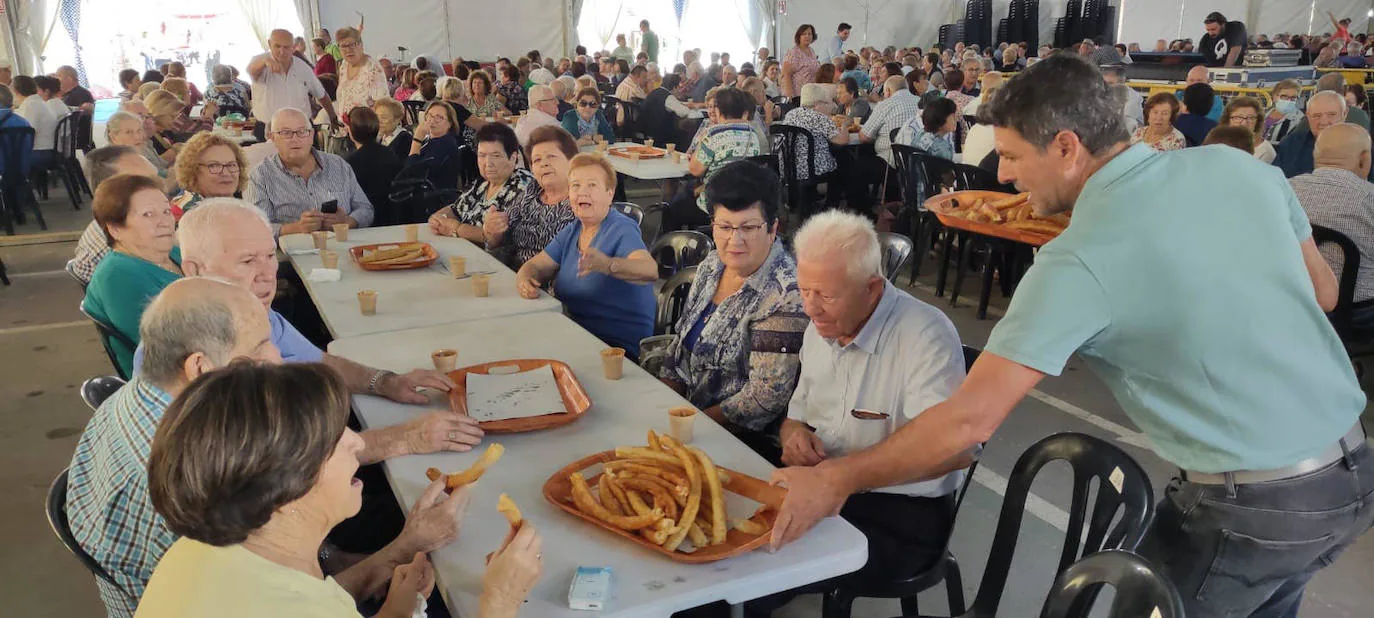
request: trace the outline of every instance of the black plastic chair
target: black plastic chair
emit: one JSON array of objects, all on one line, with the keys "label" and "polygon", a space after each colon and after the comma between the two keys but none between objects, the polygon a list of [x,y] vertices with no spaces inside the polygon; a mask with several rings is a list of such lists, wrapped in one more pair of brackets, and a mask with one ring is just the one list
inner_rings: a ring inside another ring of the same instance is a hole
[{"label": "black plastic chair", "polygon": [[81,313],[91,320],[97,329],[108,358],[119,377],[127,381],[130,377],[119,364],[117,356],[112,346],[111,341],[118,341],[126,345],[131,351],[136,349],[137,345],[112,326],[95,317],[85,309],[83,304],[78,306]]},{"label": "black plastic chair", "polygon": [[660,278],[668,279],[683,269],[700,264],[715,247],[711,238],[704,233],[688,230],[678,230],[662,234],[648,250],[659,266]]},{"label": "black plastic chair", "polygon": [[46,500],[46,514],[50,526],[66,549],[89,571],[98,578],[106,582],[130,600],[130,606],[136,605],[137,600],[115,580],[109,572],[79,545],[73,534],[65,511],[68,483],[68,469],[64,469],[56,478],[49,488]]},{"label": "black plastic chair", "polygon": [[677,336],[670,334],[655,335],[641,339],[640,345],[638,365],[652,376],[658,377],[667,357],[671,345]]},{"label": "black plastic chair", "polygon": [[612,207],[621,213],[633,219],[637,224],[642,225],[645,214],[643,209],[637,205],[629,202],[613,202]]},{"label": "black plastic chair", "polygon": [[1356,310],[1364,309],[1374,306],[1374,299],[1354,303],[1354,293],[1361,264],[1361,256],[1357,245],[1348,237],[1342,233],[1323,226],[1312,225],[1314,242],[1319,246],[1330,243],[1336,245],[1342,256],[1341,267],[1338,273],[1338,298],[1336,307],[1326,315],[1337,333],[1354,365],[1357,375],[1363,375],[1364,367],[1359,358],[1374,355],[1374,333],[1366,329],[1357,329],[1354,323],[1354,314]]},{"label": "black plastic chair", "polygon": [[643,113],[642,103],[635,101],[619,101],[618,105],[624,112],[624,117],[618,135],[623,139],[642,141],[648,136],[642,128],[640,119]]},{"label": "black plastic chair", "polygon": [[77,274],[75,266],[76,262],[74,259],[67,261],[64,268],[68,275],[79,284],[84,292],[87,288],[88,282],[84,280]]},{"label": "black plastic chair", "polygon": [[[818,146],[814,135],[807,129],[785,124],[775,123],[769,126],[772,153],[777,157],[786,203],[792,212],[804,218],[814,211],[812,196],[816,186],[829,183],[835,176],[835,171],[819,175],[816,164]],[[806,179],[800,178],[802,169],[807,170]],[[828,149],[828,143],[821,146]]]},{"label": "black plastic chair", "polygon": [[36,132],[32,126],[0,127],[0,159],[7,162],[4,176],[0,178],[0,221],[11,236],[15,233],[15,223],[23,224],[26,220],[23,210],[27,207],[31,208],[42,230],[48,229],[37,200],[31,180],[35,170],[26,168],[22,169],[16,164],[9,163],[33,159],[31,155]]},{"label": "black plastic chair", "polygon": [[405,113],[404,124],[408,127],[413,127],[418,123],[419,119],[423,114],[428,103],[424,101],[414,101],[408,100],[401,102]]},{"label": "black plastic chair", "polygon": [[997,178],[997,174],[977,166],[964,163],[955,163],[956,185],[957,190],[978,190],[997,191],[1009,193],[1015,193],[1014,186],[1001,183]]},{"label": "black plastic chair", "polygon": [[100,376],[86,380],[81,387],[81,396],[83,400],[93,411],[97,410],[104,401],[126,384],[125,380],[112,376]]},{"label": "black plastic chair", "polygon": [[[1115,446],[1101,439],[1078,433],[1059,433],[1040,440],[1019,457],[1010,475],[985,571],[972,607],[961,615],[968,618],[995,618],[1010,570],[1029,493],[1035,477],[1046,464],[1063,460],[1071,465],[1074,482],[1065,539],[1056,573],[1062,573],[1074,562],[1088,555],[1111,549],[1135,550],[1143,538],[1154,515],[1154,495],[1148,476],[1135,460]],[[1096,497],[1090,507],[1088,498],[1091,483],[1096,482]]]},{"label": "black plastic chair", "polygon": [[[938,164],[925,165],[924,160],[928,158],[938,159],[908,145],[894,144],[892,148],[897,180],[902,202],[899,219],[910,232],[915,258],[912,262],[910,280],[913,284],[919,276],[921,262],[929,248],[942,236],[947,237],[944,246],[948,247],[954,235],[948,233],[936,216],[925,208],[925,203],[928,198],[938,194],[942,189],[941,183],[933,182],[930,178],[944,178],[940,176],[928,176],[928,169],[933,170]],[[948,267],[947,254],[942,254],[940,269],[937,273],[936,295],[943,297]]]},{"label": "black plastic chair", "polygon": [[1142,557],[1130,552],[1118,550],[1107,550],[1089,556],[1075,563],[1061,574],[1050,591],[1042,608],[1041,618],[1076,618],[1083,615],[1091,608],[1090,602],[1103,585],[1108,585],[1115,589],[1111,606],[1104,618],[1184,618],[1185,612],[1182,598],[1173,584]]},{"label": "black plastic chair", "polygon": [[913,248],[913,243],[911,239],[901,234],[890,232],[882,232],[878,234],[882,257],[883,272],[889,281],[895,281],[901,267],[911,255]]},{"label": "black plastic chair", "polygon": [[658,292],[658,304],[654,331],[656,335],[674,334],[676,322],[685,309],[686,302],[690,289],[696,278],[697,272],[697,266],[688,266],[678,271],[667,279]]}]

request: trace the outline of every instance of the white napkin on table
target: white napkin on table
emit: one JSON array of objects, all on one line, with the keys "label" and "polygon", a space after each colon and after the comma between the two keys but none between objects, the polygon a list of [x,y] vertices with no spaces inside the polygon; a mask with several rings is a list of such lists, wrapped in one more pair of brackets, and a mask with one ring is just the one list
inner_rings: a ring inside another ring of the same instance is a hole
[{"label": "white napkin on table", "polygon": [[301,248],[291,249],[287,250],[288,255],[296,256],[299,255],[307,255],[318,254],[319,250],[313,247],[308,248]]},{"label": "white napkin on table", "polygon": [[341,272],[337,269],[313,268],[307,278],[312,282],[338,282],[341,278]]}]

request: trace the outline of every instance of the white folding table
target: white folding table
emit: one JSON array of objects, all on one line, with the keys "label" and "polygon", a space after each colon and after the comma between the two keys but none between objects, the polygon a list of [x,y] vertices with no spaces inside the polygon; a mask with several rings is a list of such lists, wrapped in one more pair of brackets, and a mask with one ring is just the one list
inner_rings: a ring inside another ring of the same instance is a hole
[{"label": "white folding table", "polygon": [[[322,267],[317,253],[299,253],[313,247],[311,236],[302,234],[281,236],[279,246],[289,257],[330,332],[336,339],[464,321],[540,312],[562,312],[561,302],[542,291],[537,299],[521,298],[516,289],[514,272],[481,248],[464,239],[433,235],[422,223],[418,239],[432,245],[441,257],[433,264],[423,269],[390,271],[364,271],[356,264],[347,249],[358,245],[405,241],[403,226],[352,229],[346,243],[330,239],[327,247],[339,253],[340,282],[312,282],[309,276],[312,270]],[[467,257],[466,272],[490,272],[489,297],[474,297],[470,278],[454,279],[447,268],[447,258],[454,255]],[[362,316],[356,294],[364,289],[378,292],[377,315]]]},{"label": "white folding table", "polygon": [[[545,312],[466,322],[336,340],[328,351],[373,366],[398,372],[428,366],[430,352],[441,347],[457,348],[460,366],[516,358],[547,358],[567,362],[593,402],[585,417],[563,427],[533,433],[490,435],[473,452],[406,456],[385,461],[384,468],[399,502],[408,509],[429,484],[424,471],[431,466],[451,473],[469,467],[489,442],[500,442],[506,453],[472,489],[473,493],[458,541],[431,554],[443,597],[456,616],[477,616],[485,556],[496,549],[508,531],[508,523],[495,509],[498,495],[508,493],[543,537],[544,570],[521,615],[546,617],[586,617],[587,613],[568,609],[567,591],[576,566],[604,566],[613,568],[612,599],[600,616],[663,618],[676,611],[724,600],[734,605],[738,616],[745,601],[855,571],[867,561],[866,542],[862,533],[839,517],[823,521],[801,539],[772,554],[763,549],[714,563],[698,565],[680,564],[566,514],[543,499],[542,485],[555,471],[587,455],[623,445],[643,445],[648,428],[666,432],[668,408],[686,404],[682,398],[635,365],[627,363],[621,381],[604,379],[599,352],[605,345],[560,313]],[[773,467],[704,415],[696,422],[694,445],[706,451],[719,465],[766,480]],[[353,396],[359,420],[368,428],[385,427],[413,418],[425,409],[365,395]],[[735,495],[739,502],[729,502],[731,519],[749,515],[755,505]]]}]

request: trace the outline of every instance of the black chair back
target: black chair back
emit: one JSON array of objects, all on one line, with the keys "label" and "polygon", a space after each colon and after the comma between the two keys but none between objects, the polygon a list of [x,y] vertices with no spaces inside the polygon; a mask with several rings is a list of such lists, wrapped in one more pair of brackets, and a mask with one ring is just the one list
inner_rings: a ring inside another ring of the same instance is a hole
[{"label": "black chair back", "polygon": [[75,259],[66,261],[65,270],[81,287],[84,293],[87,287],[88,282],[82,279],[77,273],[75,267]]},{"label": "black chair back", "polygon": [[634,220],[637,224],[642,225],[644,217],[644,210],[637,205],[629,202],[613,202],[611,207]]},{"label": "black chair back", "polygon": [[743,160],[768,168],[781,178],[779,161],[776,153],[770,154],[758,155],[747,157]]},{"label": "black chair back", "polygon": [[1016,193],[1014,186],[1000,183],[995,173],[977,166],[963,163],[956,163],[954,167],[956,176],[956,189],[961,190],[976,190],[997,191],[1009,193]]},{"label": "black chair back", "polygon": [[51,484],[46,499],[46,511],[48,522],[62,544],[92,574],[110,584],[116,590],[130,600],[130,606],[136,604],[136,600],[113,577],[108,571],[80,546],[72,533],[65,509],[68,484],[68,469],[64,469]]},{"label": "black chair back", "polygon": [[635,101],[619,101],[618,106],[624,110],[624,118],[620,128],[619,136],[625,139],[630,139],[641,140],[646,136],[646,132],[641,125],[641,117],[643,113],[643,107],[641,102]]},{"label": "black chair back", "polygon": [[137,345],[112,326],[95,317],[85,309],[83,305],[79,305],[80,312],[93,322],[99,333],[102,344],[113,367],[119,377],[127,381],[130,377],[119,364],[117,355],[112,346],[112,341],[118,341],[124,344],[131,351],[135,350]]},{"label": "black chair back", "polygon": [[113,376],[99,376],[85,381],[81,388],[81,396],[83,400],[93,411],[97,410],[104,401],[126,384],[126,380]]},{"label": "black chair back", "polygon": [[667,334],[663,335],[655,335],[641,339],[638,365],[654,377],[658,377],[665,362],[671,345],[676,339],[676,335]]},{"label": "black chair back", "polygon": [[697,267],[694,265],[683,268],[667,279],[658,293],[658,305],[654,331],[656,335],[674,334],[676,322],[684,311],[690,289],[697,276]]},{"label": "black chair back", "polygon": [[883,272],[889,281],[895,281],[901,267],[911,255],[914,247],[912,240],[901,234],[890,232],[882,232],[878,234],[882,253],[882,262]]},{"label": "black chair back", "polygon": [[[1338,300],[1335,308],[1327,314],[1329,319],[1337,333],[1343,341],[1349,341],[1355,337],[1353,318],[1354,295],[1361,259],[1358,247],[1352,239],[1340,232],[1323,226],[1311,225],[1313,239],[1320,249],[1324,244],[1335,244],[1342,258],[1338,272]],[[1326,252],[1327,261],[1332,262],[1331,256]],[[1332,263],[1333,270],[1336,265]]]},{"label": "black chair back", "polygon": [[82,112],[78,110],[71,112],[59,119],[56,126],[54,146],[54,166],[63,163],[70,158],[74,158],[78,145],[77,141],[80,122],[83,116]]},{"label": "black chair back", "polygon": [[405,111],[405,115],[404,124],[408,127],[413,127],[418,123],[419,119],[423,114],[424,110],[428,103],[424,101],[412,101],[408,100],[401,102]]},{"label": "black chair back", "polygon": [[923,175],[923,170],[915,158],[916,149],[908,145],[893,144],[892,149],[894,166],[897,171],[898,185],[902,200],[903,209],[912,212],[923,209],[925,200],[929,197],[926,193],[926,186]]},{"label": "black chair back", "polygon": [[1185,610],[1181,596],[1173,584],[1142,557],[1126,551],[1107,550],[1089,556],[1077,562],[1062,572],[1051,589],[1042,608],[1041,618],[1076,618],[1092,608],[1084,602],[1094,598],[1102,585],[1109,585],[1115,589],[1110,609],[1104,618],[1184,618]]},{"label": "black chair back", "polygon": [[931,154],[921,149],[913,148],[912,156],[922,170],[922,176],[927,196],[936,195],[950,188],[958,189],[958,178],[954,162]]},{"label": "black chair back", "polygon": [[669,278],[683,269],[700,264],[715,247],[711,238],[700,232],[688,230],[679,230],[666,233],[659,237],[648,250],[659,266],[660,278]]},{"label": "black chair back", "polygon": [[[1091,436],[1073,433],[1059,433],[1040,440],[1021,455],[1011,473],[992,544],[990,555],[973,609],[977,615],[988,616],[996,615],[1012,562],[1029,493],[1035,477],[1044,466],[1055,461],[1065,461],[1073,468],[1073,490],[1065,541],[1056,573],[1061,573],[1080,558],[1109,549],[1135,550],[1143,537],[1154,514],[1153,490],[1147,475],[1135,460],[1112,444]],[[1096,498],[1091,506],[1088,502],[1090,486],[1095,479],[1097,487]]]},{"label": "black chair back", "polygon": [[465,190],[480,180],[480,175],[475,147],[466,144],[460,144],[455,163],[458,167],[459,189]]}]

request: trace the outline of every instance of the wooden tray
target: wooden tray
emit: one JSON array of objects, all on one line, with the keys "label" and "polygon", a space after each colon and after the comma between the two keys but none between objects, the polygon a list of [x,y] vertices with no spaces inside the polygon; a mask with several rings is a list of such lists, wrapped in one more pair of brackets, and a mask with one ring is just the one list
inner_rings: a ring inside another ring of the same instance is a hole
[{"label": "wooden tray", "polygon": [[926,209],[935,214],[942,224],[948,227],[994,237],[1020,242],[1034,246],[1041,246],[1054,239],[1058,235],[1049,235],[1012,228],[1002,224],[969,220],[948,213],[963,202],[981,199],[989,199],[994,200],[1008,198],[1011,194],[994,191],[969,190],[940,194],[927,199],[925,203]]},{"label": "wooden tray", "polygon": [[[614,450],[594,454],[572,463],[555,473],[544,483],[543,492],[546,500],[572,515],[619,536],[647,550],[659,553],[677,562],[692,564],[710,563],[752,551],[767,544],[779,510],[787,490],[770,485],[764,481],[724,467],[729,476],[729,482],[723,485],[724,490],[773,507],[761,516],[768,529],[758,536],[749,535],[730,527],[724,544],[699,548],[693,553],[670,551],[630,531],[615,528],[579,510],[572,501],[570,474],[617,459]],[[595,488],[600,472],[587,477],[588,484]]]},{"label": "wooden tray", "polygon": [[639,154],[641,159],[649,159],[662,158],[667,155],[667,150],[656,147],[642,146],[626,146],[609,148],[606,154],[626,158],[630,158],[631,154]]},{"label": "wooden tray", "polygon": [[569,424],[579,419],[591,406],[590,398],[568,365],[559,361],[547,359],[515,359],[485,363],[459,368],[447,374],[456,386],[449,391],[449,399],[452,410],[464,414],[468,413],[466,398],[466,380],[469,373],[489,374],[492,369],[514,368],[512,373],[527,371],[548,365],[552,367],[561,397],[568,412],[530,417],[480,422],[479,425],[485,433],[512,433],[542,430]]},{"label": "wooden tray", "polygon": [[[395,242],[393,243],[382,243],[356,246],[349,249],[350,254],[361,269],[371,271],[408,270],[427,267],[436,261],[440,255],[430,244],[422,242]],[[419,244],[423,251],[422,258],[418,260],[402,264],[380,265],[365,264],[361,261],[365,251],[371,251],[383,248],[407,247]]]}]

